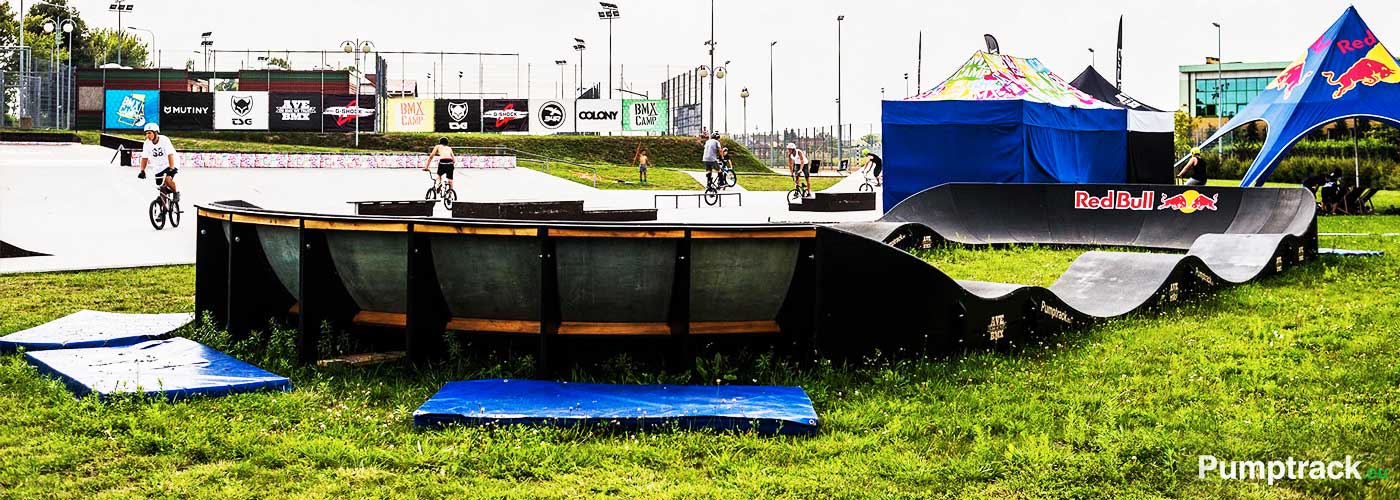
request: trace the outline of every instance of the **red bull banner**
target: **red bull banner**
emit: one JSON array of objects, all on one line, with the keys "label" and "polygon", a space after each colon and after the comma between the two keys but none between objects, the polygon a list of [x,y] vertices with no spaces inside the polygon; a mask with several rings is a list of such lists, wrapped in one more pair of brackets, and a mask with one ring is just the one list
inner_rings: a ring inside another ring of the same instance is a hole
[{"label": "red bull banner", "polygon": [[1387,122],[1400,127],[1400,64],[1383,43],[1380,36],[1368,26],[1354,7],[1348,7],[1332,25],[1296,58],[1252,101],[1202,145],[1216,141],[1232,130],[1257,121],[1267,122],[1267,134],[1260,152],[1241,182],[1242,187],[1262,185],[1296,141],[1311,131],[1338,120],[1359,117]]},{"label": "red bull banner", "polygon": [[1109,190],[1101,194],[1078,190],[1073,192],[1073,208],[1083,210],[1131,210],[1138,211],[1169,210],[1187,214],[1202,210],[1217,211],[1219,203],[1219,194],[1207,195],[1193,189],[1189,189],[1182,191],[1162,192],[1154,190],[1145,190],[1136,192],[1113,190]]}]

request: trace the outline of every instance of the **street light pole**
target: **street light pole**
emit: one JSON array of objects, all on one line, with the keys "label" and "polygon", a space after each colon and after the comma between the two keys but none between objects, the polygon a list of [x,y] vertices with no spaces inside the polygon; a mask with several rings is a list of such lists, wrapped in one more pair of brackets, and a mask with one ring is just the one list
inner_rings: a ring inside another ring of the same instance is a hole
[{"label": "street light pole", "polygon": [[[729,132],[727,118],[727,113],[728,97],[729,95],[727,87],[728,79],[726,79],[724,86],[724,133],[728,134]],[[727,73],[727,69],[731,62],[727,60],[724,64],[724,68]]]},{"label": "street light pole", "polygon": [[[711,0],[711,9],[710,37],[708,42],[710,59],[710,67],[715,73],[716,78],[718,75],[718,70],[715,65],[715,47],[716,43],[714,33],[714,23],[715,13],[714,0]],[[714,123],[715,99],[714,76],[709,80],[710,100],[710,110],[709,129],[713,134],[715,130]]]},{"label": "street light pole", "polygon": [[903,74],[905,86],[904,98],[908,99],[909,95],[909,75],[907,72]]},{"label": "street light pole", "polygon": [[[151,40],[150,52],[154,54],[160,54],[156,48],[154,32],[150,30],[137,27],[133,26],[127,26],[127,29],[131,29],[136,31],[140,31],[144,32],[150,36]],[[158,57],[155,64],[158,69],[161,65]]]},{"label": "street light pole", "polygon": [[117,40],[117,64],[121,66],[123,24],[122,26],[122,14],[133,10],[134,5],[128,4],[129,0],[113,0],[113,3],[109,5],[109,11],[117,12],[118,18],[118,25],[116,34]]},{"label": "street light pole", "polygon": [[775,107],[774,104],[775,99],[774,84],[774,64],[773,51],[777,41],[770,42],[770,138],[776,134],[774,114]]},{"label": "street light pole", "polygon": [[620,18],[620,12],[619,8],[616,4],[605,2],[598,2],[602,6],[604,10],[598,12],[599,18],[604,19],[608,21],[609,40],[608,47],[608,99],[612,98],[613,83],[612,80],[613,76],[612,69],[612,24],[614,19]]},{"label": "street light pole", "polygon": [[[749,133],[747,127],[747,99],[750,94],[746,86],[741,91],[739,95],[742,101],[742,114],[743,120],[742,122],[743,132],[746,137]],[[747,145],[749,141],[745,141]]]},{"label": "street light pole", "polygon": [[1091,55],[1091,67],[1097,66],[1096,65],[1096,57],[1095,50],[1092,48],[1088,48],[1088,51]]},{"label": "street light pole", "polygon": [[838,46],[837,55],[837,80],[838,94],[836,102],[838,110],[837,131],[837,150],[836,165],[839,166],[839,163],[844,154],[843,147],[843,142],[841,92],[841,23],[844,19],[844,15],[838,15],[836,19],[837,21]]},{"label": "street light pole", "polygon": [[559,94],[559,98],[563,100],[563,95],[565,82],[564,73],[564,67],[567,63],[566,60],[556,60],[555,64],[559,66],[560,71]]},{"label": "street light pole", "polygon": [[[1223,93],[1222,89],[1223,79],[1222,28],[1219,22],[1212,22],[1213,26],[1217,28],[1217,69],[1216,94],[1217,134],[1223,126]],[[1218,156],[1223,155],[1223,140],[1217,140],[1217,152]]]},{"label": "street light pole", "polygon": [[583,52],[586,48],[585,45],[585,41],[579,38],[575,38],[576,43],[573,48],[578,51],[579,61],[579,66],[578,71],[579,75],[578,82],[578,86],[575,99],[583,93],[584,80],[583,57]]},{"label": "street light pole", "polygon": [[[344,52],[353,54],[355,63],[356,79],[356,94],[353,102],[354,106],[350,111],[353,115],[353,120],[355,124],[354,143],[357,149],[360,144],[359,138],[360,130],[360,110],[363,109],[359,102],[363,95],[361,88],[363,71],[362,64],[362,55],[373,50],[373,43],[367,40],[357,40],[351,41],[347,40],[342,43],[342,48]],[[383,75],[379,75],[380,85],[384,83]]]}]

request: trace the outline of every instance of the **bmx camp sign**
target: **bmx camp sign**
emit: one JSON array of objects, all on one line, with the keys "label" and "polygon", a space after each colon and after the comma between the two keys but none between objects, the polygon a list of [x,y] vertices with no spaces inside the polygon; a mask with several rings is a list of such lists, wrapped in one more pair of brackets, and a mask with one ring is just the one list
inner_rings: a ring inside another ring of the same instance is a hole
[{"label": "bmx camp sign", "polygon": [[667,132],[669,123],[668,100],[623,100],[622,113],[622,130],[628,132],[654,132],[663,133]]}]

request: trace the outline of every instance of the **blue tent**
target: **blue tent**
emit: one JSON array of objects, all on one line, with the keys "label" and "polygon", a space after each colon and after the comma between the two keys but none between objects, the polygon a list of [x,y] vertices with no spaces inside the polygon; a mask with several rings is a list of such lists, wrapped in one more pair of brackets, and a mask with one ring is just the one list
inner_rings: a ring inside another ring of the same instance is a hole
[{"label": "blue tent", "polygon": [[1232,130],[1254,121],[1264,121],[1267,125],[1267,135],[1261,150],[1241,182],[1241,186],[1262,185],[1277,166],[1283,154],[1309,132],[1333,121],[1350,118],[1364,118],[1385,122],[1400,127],[1400,64],[1369,29],[1354,7],[1348,7],[1338,20],[1300,56],[1296,59],[1252,101],[1203,144],[1213,142]]},{"label": "blue tent", "polygon": [[1122,183],[1126,181],[1127,111],[1096,99],[1074,88],[1035,59],[978,52],[947,80],[928,91],[902,101],[882,102],[882,125],[885,159],[885,205],[887,209],[913,194],[933,186],[951,182],[1080,183]]}]

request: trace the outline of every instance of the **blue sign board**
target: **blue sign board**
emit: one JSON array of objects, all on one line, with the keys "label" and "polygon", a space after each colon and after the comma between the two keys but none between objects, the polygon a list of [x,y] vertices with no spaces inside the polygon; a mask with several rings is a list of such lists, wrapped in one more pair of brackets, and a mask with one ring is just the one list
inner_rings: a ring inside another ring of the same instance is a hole
[{"label": "blue sign board", "polygon": [[104,129],[141,129],[148,122],[159,123],[159,92],[151,90],[105,90],[105,110]]}]

